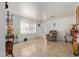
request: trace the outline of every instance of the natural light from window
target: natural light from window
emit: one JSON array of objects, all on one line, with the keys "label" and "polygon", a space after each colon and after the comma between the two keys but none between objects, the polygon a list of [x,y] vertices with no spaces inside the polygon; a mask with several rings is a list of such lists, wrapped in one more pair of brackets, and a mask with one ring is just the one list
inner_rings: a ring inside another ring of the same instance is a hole
[{"label": "natural light from window", "polygon": [[36,33],[36,23],[29,23],[24,21],[20,21],[20,33],[23,34]]}]

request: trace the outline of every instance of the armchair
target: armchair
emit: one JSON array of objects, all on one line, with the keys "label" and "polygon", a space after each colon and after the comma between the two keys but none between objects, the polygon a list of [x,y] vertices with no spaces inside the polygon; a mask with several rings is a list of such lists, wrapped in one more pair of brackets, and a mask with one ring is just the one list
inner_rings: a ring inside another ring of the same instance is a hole
[{"label": "armchair", "polygon": [[50,30],[48,35],[47,33],[46,35],[46,39],[50,41],[56,41],[57,39],[57,31],[55,30]]}]

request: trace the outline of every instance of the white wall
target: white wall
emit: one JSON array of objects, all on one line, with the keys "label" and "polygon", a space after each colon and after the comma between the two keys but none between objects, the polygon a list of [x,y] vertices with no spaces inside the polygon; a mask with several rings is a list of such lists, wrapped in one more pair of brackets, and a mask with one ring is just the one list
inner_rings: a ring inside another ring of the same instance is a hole
[{"label": "white wall", "polygon": [[21,34],[20,31],[20,21],[22,21],[34,23],[35,22],[36,24],[36,21],[25,18],[24,18],[20,16],[14,16],[13,19],[14,24],[13,22],[14,26],[14,34],[18,34],[18,39],[15,39],[15,42],[23,41],[24,39],[25,38],[32,39],[37,37],[37,30],[36,33],[28,34]]},{"label": "white wall", "polygon": [[[37,37],[41,38],[39,37],[43,37],[45,31],[45,27],[43,22],[41,21],[37,21],[37,36]],[[38,25],[39,23],[40,25],[39,27]]]},{"label": "white wall", "polygon": [[3,2],[0,2],[0,57],[6,56],[5,55],[5,30],[6,32],[5,27],[5,22],[4,15],[5,15],[4,11],[5,13],[4,4]]},{"label": "white wall", "polygon": [[[56,19],[54,19],[48,20],[43,23],[41,23],[41,28],[40,26],[41,30],[40,31],[42,32],[39,33],[41,37],[41,34],[43,36],[49,33],[50,30],[57,30],[58,35],[56,36],[58,36],[58,40],[63,40],[64,39],[64,35],[67,30],[68,32],[68,29],[71,24],[75,24],[76,20],[75,21],[75,16],[71,16],[62,18]],[[54,28],[53,24],[56,23],[56,26]]]},{"label": "white wall", "polygon": [[[39,37],[46,36],[46,34],[48,34],[50,30],[57,30],[58,35],[56,36],[58,36],[58,40],[63,40],[64,38],[64,34],[68,31],[69,27],[71,24],[75,24],[76,20],[75,21],[75,16],[70,16],[62,18],[56,19],[46,20],[48,21],[42,22],[38,21],[37,24],[39,23],[42,25],[39,27],[38,28],[38,24],[36,28],[36,33],[28,34],[21,34],[20,31],[20,21],[23,20],[29,22],[35,22],[37,21],[30,20],[22,17],[16,16],[15,15],[13,19],[14,21],[14,27],[15,31],[14,31],[16,35],[17,33],[19,38],[15,40],[18,41],[23,41],[25,37],[26,38],[31,39]],[[53,23],[56,23],[56,25],[54,28]]]},{"label": "white wall", "polygon": [[79,2],[77,2],[77,6],[79,6]]}]

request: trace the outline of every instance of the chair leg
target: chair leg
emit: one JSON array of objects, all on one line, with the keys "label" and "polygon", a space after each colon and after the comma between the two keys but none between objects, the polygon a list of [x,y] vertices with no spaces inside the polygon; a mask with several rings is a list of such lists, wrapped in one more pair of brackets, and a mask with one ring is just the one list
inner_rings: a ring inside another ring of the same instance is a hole
[{"label": "chair leg", "polygon": [[13,54],[12,52],[12,57],[14,57]]}]

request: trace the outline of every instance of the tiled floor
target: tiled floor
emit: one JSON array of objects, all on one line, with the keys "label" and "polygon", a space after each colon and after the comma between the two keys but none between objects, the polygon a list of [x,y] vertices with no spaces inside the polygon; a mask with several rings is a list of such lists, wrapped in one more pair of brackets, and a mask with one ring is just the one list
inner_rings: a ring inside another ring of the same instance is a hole
[{"label": "tiled floor", "polygon": [[66,43],[63,41],[59,41],[53,42],[47,41],[43,38],[39,39],[36,39],[24,42],[19,43],[14,45],[13,53],[15,57],[73,57],[72,50],[72,44],[70,43]]}]

